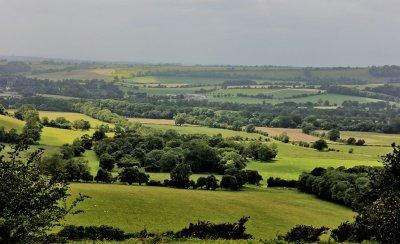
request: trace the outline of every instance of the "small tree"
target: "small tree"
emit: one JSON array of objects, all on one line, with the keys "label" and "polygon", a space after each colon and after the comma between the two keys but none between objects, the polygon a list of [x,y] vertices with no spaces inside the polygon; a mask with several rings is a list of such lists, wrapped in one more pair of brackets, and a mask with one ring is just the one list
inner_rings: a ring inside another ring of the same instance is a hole
[{"label": "small tree", "polygon": [[179,188],[186,188],[190,186],[190,182],[189,178],[192,172],[191,173],[191,169],[189,165],[184,163],[179,163],[181,164],[176,165],[172,171],[170,173],[170,177],[173,185]]},{"label": "small tree", "polygon": [[253,170],[246,170],[247,178],[248,182],[251,184],[258,185],[261,180],[263,180],[263,177],[257,172],[259,171]]},{"label": "small tree", "polygon": [[330,130],[327,135],[329,140],[333,141],[337,141],[340,137],[340,131],[336,129],[332,129],[334,130]]},{"label": "small tree", "polygon": [[224,175],[221,180],[220,187],[221,185],[221,188],[229,189],[234,190],[238,190],[239,188],[239,186],[235,176],[228,175]]},{"label": "small tree", "polygon": [[100,168],[97,173],[95,177],[94,178],[95,181],[98,182],[111,183],[112,179],[111,173],[104,169]]},{"label": "small tree", "polygon": [[254,124],[250,124],[245,127],[245,131],[248,133],[252,133],[255,132],[256,127],[255,126]]},{"label": "small tree", "polygon": [[207,180],[205,177],[199,177],[197,180],[196,184],[198,188],[202,188],[201,189],[206,186]]},{"label": "small tree", "polygon": [[[0,243],[45,243],[49,233],[67,214],[72,213],[74,208],[78,202],[82,201],[86,197],[81,195],[73,201],[71,205],[67,205],[67,200],[69,188],[68,184],[63,180],[43,175],[40,166],[42,150],[36,151],[30,155],[26,162],[19,159],[18,155],[28,147],[17,145],[14,151],[10,153],[10,159],[0,158]],[[3,150],[4,146],[0,148]]]},{"label": "small tree", "polygon": [[107,153],[103,153],[100,157],[99,163],[100,167],[104,169],[109,170],[109,171],[113,169],[116,162],[115,158],[111,155]]},{"label": "small tree", "polygon": [[217,188],[218,188],[218,181],[214,175],[211,175],[206,178],[206,189],[209,190],[209,189],[214,190]]},{"label": "small tree", "polygon": [[184,124],[185,124],[186,120],[186,114],[180,113],[179,115],[178,113],[175,117],[175,124],[180,126]]},{"label": "small tree", "polygon": [[309,242],[317,242],[320,240],[320,236],[330,229],[326,227],[315,228],[317,227],[302,225],[298,225],[294,227],[285,235],[279,237],[281,238],[288,242],[292,243],[292,242],[296,243]]},{"label": "small tree", "polygon": [[328,148],[328,145],[326,141],[322,139],[318,139],[320,140],[315,141],[312,146],[313,146],[313,148],[318,150],[319,151],[323,151],[323,150]]}]

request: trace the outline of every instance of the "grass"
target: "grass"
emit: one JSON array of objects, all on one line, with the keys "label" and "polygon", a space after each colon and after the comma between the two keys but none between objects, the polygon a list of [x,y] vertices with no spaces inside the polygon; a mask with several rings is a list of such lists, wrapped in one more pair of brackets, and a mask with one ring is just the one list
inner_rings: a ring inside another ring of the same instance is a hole
[{"label": "grass", "polygon": [[[78,138],[85,134],[91,135],[95,130],[84,131],[63,129],[50,127],[44,127],[42,130],[41,138],[39,142],[41,145],[56,146],[60,146],[67,143],[72,143],[74,139]],[[0,115],[0,126],[4,126],[5,130],[9,130],[14,127],[19,132],[21,132],[25,122],[8,116]]]},{"label": "grass", "polygon": [[241,216],[250,216],[250,220],[247,225],[249,233],[253,234],[255,238],[273,239],[277,233],[285,233],[293,226],[300,223],[318,226],[324,225],[330,227],[334,227],[344,221],[352,218],[353,212],[347,208],[331,203],[319,200],[310,195],[300,193],[295,190],[271,189],[249,189],[237,192],[225,191],[186,190],[158,187],[94,184],[72,184],[71,188],[74,196],[81,192],[91,197],[78,206],[86,212],[66,218],[68,224],[83,225],[98,225],[105,224],[120,228],[126,231],[139,231],[145,228],[151,231],[160,232],[170,230],[178,230],[197,220],[207,220],[215,222],[237,221]]},{"label": "grass", "polygon": [[367,145],[379,145],[388,146],[392,143],[395,142],[396,144],[400,144],[400,134],[386,134],[373,132],[369,132],[349,131],[341,131],[341,138],[346,139],[350,138],[348,137],[353,137],[357,139],[363,139],[365,140]]},{"label": "grass", "polygon": [[55,119],[58,117],[64,117],[68,120],[72,122],[77,120],[81,120],[82,119],[90,122],[91,127],[94,128],[103,124],[108,124],[106,125],[112,126],[112,124],[107,123],[91,117],[81,113],[69,112],[48,111],[39,111],[39,115],[41,118],[46,117],[48,117],[51,121],[51,119]]},{"label": "grass", "polygon": [[319,139],[318,137],[317,137],[302,133],[302,129],[284,128],[280,128],[262,127],[257,127],[257,130],[264,131],[262,132],[267,132],[270,137],[282,135],[280,134],[285,133],[289,136],[290,141],[298,141],[313,142]]},{"label": "grass", "polygon": [[244,138],[254,139],[258,139],[262,135],[255,133],[249,133],[242,131],[236,131],[218,128],[213,128],[198,126],[192,126],[188,125],[182,126],[169,125],[161,124],[147,124],[146,126],[157,129],[164,130],[172,129],[185,134],[204,134],[212,136],[213,135],[220,134],[224,137],[229,137],[240,136]]},{"label": "grass", "polygon": [[150,124],[167,125],[175,125],[175,121],[174,120],[164,119],[157,119],[139,118],[128,118],[129,121],[138,122],[142,123],[143,124]]},{"label": "grass", "polygon": [[374,102],[382,101],[381,100],[369,98],[354,96],[347,95],[331,94],[321,94],[319,95],[315,95],[306,97],[286,99],[262,99],[247,97],[238,97],[234,96],[230,97],[211,97],[209,101],[218,102],[229,102],[249,104],[260,104],[264,101],[271,104],[276,104],[286,102],[306,103],[307,102],[317,103],[322,100],[323,101],[327,101],[331,104],[341,105],[345,101],[356,101],[361,103]]}]

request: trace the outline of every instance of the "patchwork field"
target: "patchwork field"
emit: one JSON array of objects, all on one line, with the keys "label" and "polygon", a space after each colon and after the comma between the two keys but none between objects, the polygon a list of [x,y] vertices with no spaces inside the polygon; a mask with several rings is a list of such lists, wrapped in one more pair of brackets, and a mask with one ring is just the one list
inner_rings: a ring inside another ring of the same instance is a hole
[{"label": "patchwork field", "polygon": [[286,133],[289,137],[291,142],[292,141],[298,141],[313,142],[319,139],[319,138],[314,136],[302,133],[301,129],[285,128],[280,128],[262,127],[258,127],[255,129],[265,132],[267,132],[270,137],[278,136],[282,134],[282,133]]},{"label": "patchwork field", "polygon": [[345,220],[352,218],[353,212],[345,207],[319,200],[312,196],[292,190],[255,188],[237,192],[222,191],[186,190],[158,187],[94,184],[72,184],[72,191],[73,195],[80,193],[91,196],[78,207],[86,212],[71,216],[67,220],[67,224],[86,225],[97,225],[106,224],[121,228],[126,231],[139,231],[145,228],[151,231],[157,231],[178,230],[197,220],[207,220],[215,222],[234,221],[243,216],[251,216],[247,225],[249,233],[253,234],[256,239],[274,238],[277,233],[285,233],[294,225],[301,223],[319,226],[323,225],[333,227]]}]

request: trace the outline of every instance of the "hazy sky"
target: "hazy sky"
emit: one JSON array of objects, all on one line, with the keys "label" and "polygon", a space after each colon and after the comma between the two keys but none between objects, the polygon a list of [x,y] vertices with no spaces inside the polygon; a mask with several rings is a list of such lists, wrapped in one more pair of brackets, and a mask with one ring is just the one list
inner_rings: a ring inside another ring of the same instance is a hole
[{"label": "hazy sky", "polygon": [[400,64],[400,0],[193,0],[8,0],[0,0],[0,55],[34,56],[116,61],[153,62],[177,62],[187,64],[252,64],[310,66],[363,66],[375,64]]}]

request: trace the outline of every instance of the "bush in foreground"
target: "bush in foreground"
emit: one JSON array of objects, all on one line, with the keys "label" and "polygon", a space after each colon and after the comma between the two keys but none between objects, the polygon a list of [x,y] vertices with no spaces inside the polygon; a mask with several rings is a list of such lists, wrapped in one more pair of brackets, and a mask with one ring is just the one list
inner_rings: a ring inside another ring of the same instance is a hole
[{"label": "bush in foreground", "polygon": [[283,236],[278,237],[288,242],[297,242],[295,243],[302,242],[318,242],[320,239],[320,235],[325,234],[328,229],[329,231],[329,228],[323,226],[318,228],[313,226],[300,225],[296,225],[298,226],[293,227],[290,231]]}]

